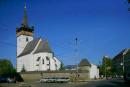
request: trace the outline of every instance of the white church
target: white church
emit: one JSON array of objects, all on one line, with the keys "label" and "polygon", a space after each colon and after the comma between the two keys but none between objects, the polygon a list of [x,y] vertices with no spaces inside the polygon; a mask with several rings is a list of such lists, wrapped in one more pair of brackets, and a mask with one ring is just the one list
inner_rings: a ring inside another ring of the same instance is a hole
[{"label": "white church", "polygon": [[27,71],[25,72],[34,71],[40,71],[55,70],[59,70],[60,66],[61,66],[61,62],[55,57],[54,53],[49,45],[48,41],[41,38],[34,38],[34,27],[29,27],[28,25],[28,21],[26,8],[26,4],[25,2],[24,11],[24,16],[23,21],[21,27],[16,29],[17,43],[17,56],[16,61],[17,59],[16,67],[17,65],[17,72]]}]

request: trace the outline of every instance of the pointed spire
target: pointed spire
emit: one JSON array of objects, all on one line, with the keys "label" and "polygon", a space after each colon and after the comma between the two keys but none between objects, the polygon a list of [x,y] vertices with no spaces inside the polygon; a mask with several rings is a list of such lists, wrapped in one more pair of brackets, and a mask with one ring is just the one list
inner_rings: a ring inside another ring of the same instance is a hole
[{"label": "pointed spire", "polygon": [[28,25],[28,20],[27,13],[26,0],[24,0],[24,14],[23,23],[22,21],[23,26],[27,27]]}]

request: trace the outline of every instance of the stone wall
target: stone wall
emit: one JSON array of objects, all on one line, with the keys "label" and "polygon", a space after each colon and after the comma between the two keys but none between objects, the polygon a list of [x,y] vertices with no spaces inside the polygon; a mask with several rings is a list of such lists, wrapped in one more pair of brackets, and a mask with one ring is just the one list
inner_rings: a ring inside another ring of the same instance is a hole
[{"label": "stone wall", "polygon": [[[75,78],[76,76],[76,71],[48,71],[44,72],[28,72],[20,73],[25,82],[35,81],[39,81],[41,78],[52,77],[64,77]],[[81,71],[83,72],[79,71],[79,78],[85,79],[89,79],[90,77],[89,76],[89,72],[87,71]]]}]

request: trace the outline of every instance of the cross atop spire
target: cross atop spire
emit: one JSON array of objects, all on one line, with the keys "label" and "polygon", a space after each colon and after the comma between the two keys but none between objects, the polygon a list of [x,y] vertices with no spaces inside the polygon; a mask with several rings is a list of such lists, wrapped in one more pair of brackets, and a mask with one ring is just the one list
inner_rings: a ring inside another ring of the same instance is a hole
[{"label": "cross atop spire", "polygon": [[28,27],[28,20],[27,13],[26,0],[24,0],[24,16],[22,24],[24,27]]}]

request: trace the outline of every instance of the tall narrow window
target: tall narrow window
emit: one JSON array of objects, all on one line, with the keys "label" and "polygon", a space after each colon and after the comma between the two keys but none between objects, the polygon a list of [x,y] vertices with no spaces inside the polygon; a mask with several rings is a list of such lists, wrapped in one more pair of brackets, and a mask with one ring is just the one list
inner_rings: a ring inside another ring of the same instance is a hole
[{"label": "tall narrow window", "polygon": [[44,58],[42,61],[42,64],[44,64]]},{"label": "tall narrow window", "polygon": [[46,60],[49,61],[49,57],[46,57]]},{"label": "tall narrow window", "polygon": [[38,56],[37,61],[39,61],[41,57],[39,57]]},{"label": "tall narrow window", "polygon": [[26,37],[26,42],[28,42],[28,37]]},{"label": "tall narrow window", "polygon": [[55,64],[56,70],[57,68],[57,64]]}]

